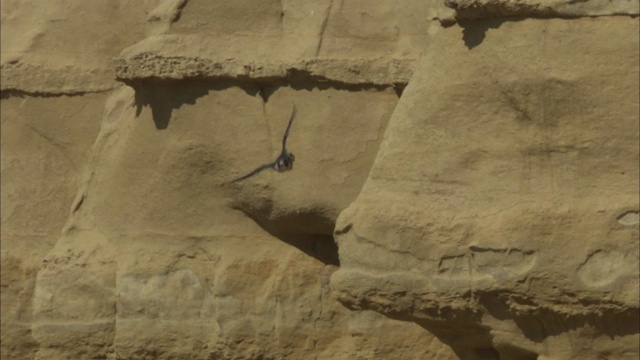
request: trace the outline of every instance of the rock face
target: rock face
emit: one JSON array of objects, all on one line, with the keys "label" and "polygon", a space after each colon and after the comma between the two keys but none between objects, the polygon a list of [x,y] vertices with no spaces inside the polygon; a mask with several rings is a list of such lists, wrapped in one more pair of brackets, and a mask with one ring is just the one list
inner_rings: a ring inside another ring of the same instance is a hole
[{"label": "rock face", "polygon": [[[638,147],[639,129],[638,11],[636,2],[461,2],[422,2],[364,1],[318,2],[168,0],[164,1],[18,1],[2,0],[2,154],[2,358],[13,359],[608,359],[637,358],[639,337]],[[276,158],[293,105],[297,108],[287,147],[297,156],[292,172],[267,171],[237,184],[228,181]]]},{"label": "rock face", "polygon": [[[554,358],[634,358],[638,349],[638,89],[638,22],[627,18],[598,18],[594,19],[503,21],[470,51],[453,28],[433,39],[395,110],[368,179],[355,201],[340,215],[336,230],[341,267],[332,277],[333,294],[353,308],[366,308],[417,322],[451,346],[463,358],[473,358],[485,353],[498,358],[535,358],[542,355]],[[620,37],[605,39],[606,33],[595,30],[615,27]]]}]

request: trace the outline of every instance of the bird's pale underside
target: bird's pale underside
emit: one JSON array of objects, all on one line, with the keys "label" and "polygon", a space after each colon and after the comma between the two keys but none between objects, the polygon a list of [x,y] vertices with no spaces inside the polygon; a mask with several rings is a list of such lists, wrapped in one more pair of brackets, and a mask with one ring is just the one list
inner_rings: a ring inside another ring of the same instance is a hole
[{"label": "bird's pale underside", "polygon": [[255,169],[249,173],[241,177],[235,179],[230,182],[233,183],[241,181],[249,178],[259,173],[264,170],[271,168],[279,172],[287,171],[292,169],[295,158],[294,154],[287,151],[286,147],[286,143],[292,123],[296,113],[296,108],[294,104],[292,111],[292,113],[282,140],[282,150],[280,154],[274,162],[260,166]]}]

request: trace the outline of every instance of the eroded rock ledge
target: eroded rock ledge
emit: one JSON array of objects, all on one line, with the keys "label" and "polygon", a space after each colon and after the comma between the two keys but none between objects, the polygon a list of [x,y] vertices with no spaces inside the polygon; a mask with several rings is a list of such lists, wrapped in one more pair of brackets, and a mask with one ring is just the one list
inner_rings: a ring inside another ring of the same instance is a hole
[{"label": "eroded rock ledge", "polygon": [[622,0],[588,0],[584,1],[564,0],[541,1],[519,0],[445,0],[445,5],[457,11],[456,20],[474,20],[511,17],[532,18],[568,18],[624,15],[637,16],[640,12],[638,1]]},{"label": "eroded rock ledge", "polygon": [[331,82],[342,83],[346,85],[370,85],[374,86],[395,85],[405,86],[411,75],[411,60],[385,59],[361,60],[339,59],[306,59],[300,60],[264,62],[235,59],[218,60],[198,57],[178,56],[167,56],[144,52],[127,58],[119,58],[115,60],[116,74],[119,80],[132,83],[143,80],[174,80],[220,78],[228,78],[243,79],[261,82],[285,81],[294,82],[304,79],[313,79],[318,82]]},{"label": "eroded rock ledge", "polygon": [[[114,60],[117,79],[129,83],[151,80],[176,81],[174,80],[228,78],[261,82],[295,81],[328,82],[347,85],[406,85],[412,74],[411,67],[416,59],[415,55],[410,56],[390,55],[380,52],[354,57],[339,55],[322,56],[317,53],[317,49],[307,46],[287,49],[286,44],[296,40],[288,37],[276,38],[257,36],[236,37],[224,36],[211,36],[184,34],[172,34],[150,37],[122,51],[121,55]],[[248,55],[237,50],[240,45],[256,49],[255,53]]]},{"label": "eroded rock ledge", "polygon": [[109,91],[119,84],[115,81],[106,80],[112,77],[110,69],[90,70],[75,66],[69,66],[58,68],[53,68],[38,64],[17,62],[1,64],[0,69],[1,80],[0,87],[4,97],[17,94],[27,94],[31,96],[45,96],[78,95],[89,93],[97,93]]}]

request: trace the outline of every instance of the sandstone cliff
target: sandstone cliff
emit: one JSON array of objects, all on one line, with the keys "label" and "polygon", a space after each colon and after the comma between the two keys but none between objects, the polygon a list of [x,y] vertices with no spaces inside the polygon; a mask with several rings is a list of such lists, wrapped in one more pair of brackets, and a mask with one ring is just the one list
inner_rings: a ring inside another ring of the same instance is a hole
[{"label": "sandstone cliff", "polygon": [[[169,0],[129,1],[2,0],[1,105],[2,127],[2,333],[2,359],[636,359],[639,354],[639,217],[639,68],[638,3],[630,0],[546,1],[318,1],[313,2]],[[293,104],[298,109],[287,145],[297,158],[292,172],[268,171],[236,184],[228,181],[276,158]]]}]

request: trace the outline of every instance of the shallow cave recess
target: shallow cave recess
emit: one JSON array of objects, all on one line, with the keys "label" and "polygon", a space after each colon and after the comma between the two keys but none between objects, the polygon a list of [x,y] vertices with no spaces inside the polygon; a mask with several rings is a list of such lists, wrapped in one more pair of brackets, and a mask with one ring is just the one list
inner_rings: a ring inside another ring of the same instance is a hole
[{"label": "shallow cave recess", "polygon": [[320,209],[299,209],[289,212],[275,212],[271,201],[266,200],[257,204],[242,201],[231,204],[231,208],[241,211],[267,232],[276,238],[296,248],[327,265],[339,266],[338,247],[332,234],[335,227],[335,218],[331,218],[327,211]]}]

